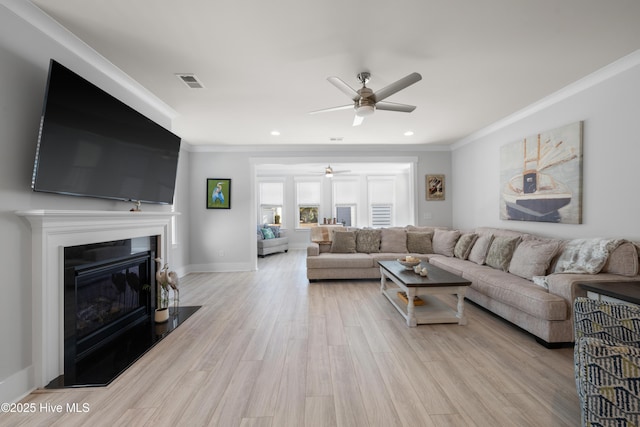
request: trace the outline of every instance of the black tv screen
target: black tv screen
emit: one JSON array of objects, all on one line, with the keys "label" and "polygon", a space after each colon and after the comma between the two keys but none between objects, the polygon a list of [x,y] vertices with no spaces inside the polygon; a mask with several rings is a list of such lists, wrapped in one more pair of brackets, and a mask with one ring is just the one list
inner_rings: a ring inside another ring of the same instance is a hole
[{"label": "black tv screen", "polygon": [[152,203],[169,204],[173,202],[180,143],[180,138],[54,60],[51,59],[31,187],[35,191]]}]

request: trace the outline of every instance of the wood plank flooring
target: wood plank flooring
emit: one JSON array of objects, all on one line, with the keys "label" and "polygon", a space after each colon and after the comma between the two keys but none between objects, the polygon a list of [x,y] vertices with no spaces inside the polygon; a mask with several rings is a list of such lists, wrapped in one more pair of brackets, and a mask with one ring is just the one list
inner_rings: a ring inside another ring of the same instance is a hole
[{"label": "wood plank flooring", "polygon": [[[279,427],[320,426],[579,426],[580,416],[573,374],[573,350],[569,348],[549,350],[536,343],[533,337],[472,304],[466,303],[467,325],[424,325],[408,329],[401,317],[379,291],[378,281],[341,281],[308,283],[305,274],[305,254],[302,250],[260,258],[258,272],[191,274],[181,279],[181,304],[204,307],[107,387],[34,391],[21,402],[37,404],[35,414],[0,414],[0,426],[242,426]],[[67,403],[88,404],[88,413],[67,413]],[[45,404],[64,406],[61,413],[41,410]],[[453,307],[457,301],[453,296],[442,299]]]}]

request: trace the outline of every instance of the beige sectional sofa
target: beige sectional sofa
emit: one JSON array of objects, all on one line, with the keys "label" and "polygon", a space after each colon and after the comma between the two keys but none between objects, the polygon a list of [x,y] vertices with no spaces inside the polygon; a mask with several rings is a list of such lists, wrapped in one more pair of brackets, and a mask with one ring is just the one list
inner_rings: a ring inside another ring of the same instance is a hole
[{"label": "beige sectional sofa", "polygon": [[374,230],[345,228],[341,231],[332,230],[332,241],[310,243],[307,252],[307,276],[310,281],[332,279],[375,279],[380,277],[377,260],[393,260],[410,254],[432,264],[470,280],[473,284],[467,289],[466,298],[500,316],[534,335],[542,343],[548,346],[573,341],[572,303],[576,296],[585,296],[586,292],[579,287],[577,283],[592,281],[640,281],[637,243],[613,239],[579,239],[565,240],[548,238],[511,230],[483,227],[464,232],[442,228],[409,226],[402,228],[394,228]]}]

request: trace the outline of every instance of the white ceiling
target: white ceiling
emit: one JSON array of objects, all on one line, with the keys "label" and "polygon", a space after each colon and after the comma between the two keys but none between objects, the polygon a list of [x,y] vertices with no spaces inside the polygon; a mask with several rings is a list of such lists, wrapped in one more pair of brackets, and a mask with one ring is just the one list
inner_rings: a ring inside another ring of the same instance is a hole
[{"label": "white ceiling", "polygon": [[[445,144],[454,142],[540,99],[640,48],[640,0],[438,0],[360,1],[248,0],[226,1],[196,0],[31,0],[35,4],[178,112],[173,131],[191,144]],[[333,74],[358,89],[356,74],[368,70],[373,75],[368,86],[375,91],[415,71],[424,79],[386,100],[418,106],[412,114],[378,111],[360,127],[351,127],[354,112],[347,110],[309,116],[310,111],[347,104],[351,101],[325,79]],[[206,89],[188,89],[174,73],[195,73]],[[406,130],[413,130],[414,136],[402,136]],[[271,136],[271,130],[279,130],[280,136]],[[329,141],[340,136],[342,141]]]}]

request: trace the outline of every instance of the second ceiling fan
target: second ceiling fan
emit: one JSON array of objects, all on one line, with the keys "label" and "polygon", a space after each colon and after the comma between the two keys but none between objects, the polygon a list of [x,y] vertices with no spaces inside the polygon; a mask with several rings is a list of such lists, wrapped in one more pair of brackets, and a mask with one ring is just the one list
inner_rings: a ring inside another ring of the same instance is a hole
[{"label": "second ceiling fan", "polygon": [[366,86],[370,78],[370,72],[361,72],[357,76],[363,87],[357,90],[352,88],[340,78],[333,76],[326,79],[332,84],[352,99],[352,104],[324,109],[311,112],[311,114],[342,110],[352,108],[355,110],[355,114],[353,126],[357,126],[361,124],[366,116],[372,115],[376,109],[410,113],[417,107],[410,105],[387,102],[383,100],[401,90],[423,79],[419,73],[414,72],[395,82],[375,92]]}]

